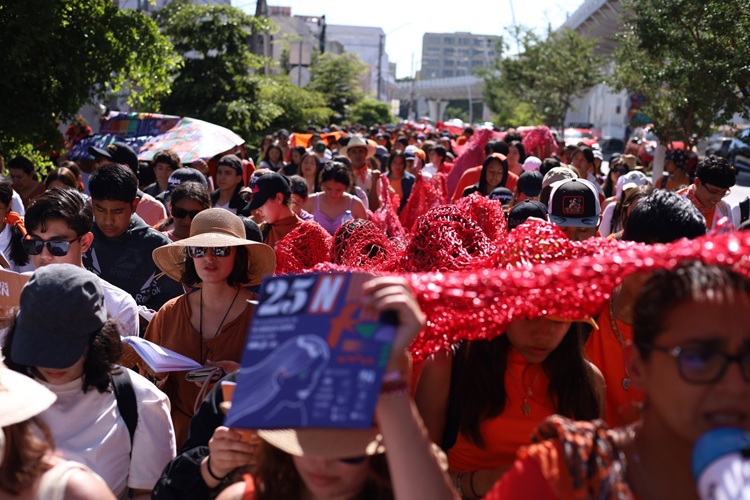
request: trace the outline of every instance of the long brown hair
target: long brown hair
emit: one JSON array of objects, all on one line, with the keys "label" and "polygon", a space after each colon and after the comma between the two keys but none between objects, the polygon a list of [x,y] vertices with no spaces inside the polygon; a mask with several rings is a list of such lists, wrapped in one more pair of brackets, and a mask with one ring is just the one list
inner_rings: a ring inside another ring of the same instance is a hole
[{"label": "long brown hair", "polygon": [[[458,370],[456,391],[459,411],[458,423],[461,434],[482,449],[485,445],[479,426],[484,421],[499,415],[504,411],[507,400],[505,377],[511,345],[507,335],[502,334],[489,341],[472,341],[461,345],[455,353],[457,358],[452,368]],[[560,344],[542,363],[542,368],[549,380],[548,395],[556,407],[556,413],[578,420],[590,420],[600,417],[599,405],[594,384],[594,373],[584,355],[581,323],[572,323]]]},{"label": "long brown hair", "polygon": [[44,457],[54,449],[54,441],[50,431],[46,424],[40,419],[34,417],[25,421],[3,427],[0,431],[4,433],[6,442],[4,453],[0,460],[0,491],[4,491],[13,495],[17,495],[32,488],[39,477],[52,467]]},{"label": "long brown hair", "polygon": [[[304,490],[304,484],[295,466],[291,455],[263,441],[259,449],[258,466],[252,473],[258,487],[256,500],[297,499],[302,498]],[[362,489],[352,500],[382,500],[394,498],[385,455],[381,454],[369,457],[370,470]]]}]

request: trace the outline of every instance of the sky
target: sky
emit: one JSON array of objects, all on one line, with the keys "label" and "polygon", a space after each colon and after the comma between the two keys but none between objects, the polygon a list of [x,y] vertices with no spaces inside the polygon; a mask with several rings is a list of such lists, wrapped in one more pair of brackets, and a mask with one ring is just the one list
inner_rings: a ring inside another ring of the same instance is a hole
[{"label": "sky", "polygon": [[[531,28],[543,34],[549,25],[554,29],[558,27],[582,4],[583,0],[379,0],[372,1],[309,0],[266,0],[269,6],[291,7],[293,15],[326,16],[327,24],[381,27],[387,36],[385,48],[391,62],[397,62],[397,78],[410,76],[420,68],[422,37],[425,32],[447,33],[460,32],[489,35],[507,35],[506,29],[513,26],[513,11],[517,26]],[[256,0],[232,0],[232,5],[254,14]]]}]

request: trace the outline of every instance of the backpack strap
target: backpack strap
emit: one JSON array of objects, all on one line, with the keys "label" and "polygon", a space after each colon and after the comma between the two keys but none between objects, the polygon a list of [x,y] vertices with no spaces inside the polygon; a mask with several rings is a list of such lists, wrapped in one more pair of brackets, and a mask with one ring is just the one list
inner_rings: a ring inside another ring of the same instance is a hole
[{"label": "backpack strap", "polygon": [[740,224],[746,221],[750,218],[750,197],[747,197],[739,203],[740,210],[741,216]]},{"label": "backpack strap", "polygon": [[138,423],[138,413],[137,402],[131,379],[125,368],[119,368],[111,374],[113,391],[117,402],[118,410],[125,423],[129,433],[130,439],[131,449],[130,453],[132,454],[133,443],[135,431]]}]

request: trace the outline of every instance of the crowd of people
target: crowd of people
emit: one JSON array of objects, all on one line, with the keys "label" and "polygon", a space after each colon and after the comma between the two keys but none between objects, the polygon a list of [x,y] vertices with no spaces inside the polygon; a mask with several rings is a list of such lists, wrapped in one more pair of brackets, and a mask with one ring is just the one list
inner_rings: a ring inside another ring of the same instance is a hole
[{"label": "crowd of people", "polygon": [[[94,168],[89,175],[73,161],[63,161],[41,182],[31,161],[20,156],[7,162],[9,178],[0,178],[2,268],[28,276],[18,304],[3,321],[0,378],[0,498],[311,499],[400,498],[699,498],[690,460],[698,437],[719,426],[750,430],[750,335],[744,318],[750,314],[750,238],[742,212],[723,200],[737,180],[734,168],[724,158],[669,151],[664,176],[657,179],[634,155],[614,155],[604,164],[601,152],[583,145],[563,147],[545,127],[499,132],[467,128],[460,133],[380,127],[291,134],[286,130],[264,137],[254,160],[244,147],[188,166],[171,150],[156,151],[147,164],[124,141],[89,150]],[[306,429],[235,429],[223,425],[229,401],[218,380],[236,382],[262,279],[273,274],[360,270],[373,275],[361,291],[367,308],[396,313],[397,330],[370,430]],[[121,338],[139,336],[213,370],[204,383],[191,381],[180,371],[155,373]]]}]

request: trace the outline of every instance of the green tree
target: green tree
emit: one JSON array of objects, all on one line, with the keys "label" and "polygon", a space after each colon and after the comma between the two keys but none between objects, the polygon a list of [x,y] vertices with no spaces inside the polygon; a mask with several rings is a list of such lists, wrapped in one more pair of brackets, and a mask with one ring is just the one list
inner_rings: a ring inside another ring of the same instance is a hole
[{"label": "green tree", "polygon": [[56,128],[56,120],[64,121],[72,117],[84,104],[104,98],[107,92],[126,91],[130,104],[152,110],[160,97],[169,93],[170,73],[178,66],[180,59],[167,39],[159,33],[156,23],[141,12],[119,10],[111,0],[0,0],[0,66],[3,70],[0,86],[2,101],[0,117],[0,141],[4,143],[58,144],[60,135]]},{"label": "green tree", "polygon": [[350,107],[348,111],[348,119],[351,123],[364,125],[370,127],[374,125],[391,123],[393,120],[389,104],[370,97],[367,97]]},{"label": "green tree", "polygon": [[750,85],[750,5],[746,0],[634,0],[626,5],[630,14],[618,39],[619,45],[615,52],[616,67],[612,81],[614,87],[644,94],[647,102],[642,109],[653,121],[660,139],[664,144],[677,135],[688,142],[693,134],[701,137],[709,134],[713,125],[731,122],[735,112],[749,118]]},{"label": "green tree", "polygon": [[333,112],[326,104],[326,99],[322,94],[298,87],[290,82],[287,76],[264,79],[261,85],[259,97],[263,101],[273,103],[283,111],[267,126],[268,131],[274,131],[283,128],[294,131],[306,130],[309,125],[323,126],[329,123]]},{"label": "green tree", "polygon": [[197,5],[188,0],[174,0],[158,13],[158,22],[179,53],[185,55],[184,66],[176,76],[171,93],[162,100],[163,110],[167,113],[198,118],[232,129],[247,140],[267,127],[283,113],[283,108],[275,103],[259,99],[263,78],[252,71],[262,68],[266,60],[251,53],[248,44],[249,33],[273,29],[267,18],[258,18],[245,14],[242,10],[226,5]]},{"label": "green tree", "polygon": [[599,60],[594,53],[595,42],[584,38],[569,28],[548,33],[544,39],[530,30],[519,30],[514,36],[521,48],[521,53],[516,56],[508,53],[509,46],[502,41],[498,45],[498,56],[494,62],[492,70],[485,77],[485,87],[490,109],[501,118],[512,121],[520,117],[541,118],[548,125],[563,129],[566,114],[572,107],[573,100],[583,95],[585,91],[602,80]]},{"label": "green tree", "polygon": [[316,57],[311,66],[311,83],[306,87],[310,90],[322,93],[327,100],[328,107],[332,109],[340,120],[346,118],[347,108],[355,105],[365,96],[359,82],[359,77],[365,72],[366,68],[357,55],[352,53],[346,53],[339,55],[330,53],[326,53]]}]

